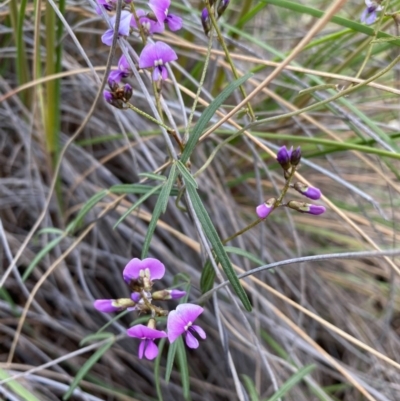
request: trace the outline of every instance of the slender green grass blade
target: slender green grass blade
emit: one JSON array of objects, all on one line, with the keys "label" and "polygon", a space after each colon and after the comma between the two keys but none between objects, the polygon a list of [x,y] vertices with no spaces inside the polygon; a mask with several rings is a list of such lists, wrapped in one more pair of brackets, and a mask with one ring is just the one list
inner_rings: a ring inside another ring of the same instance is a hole
[{"label": "slender green grass blade", "polygon": [[166,339],[162,338],[158,345],[158,349],[159,349],[158,355],[154,363],[154,377],[156,389],[157,396],[159,401],[163,401],[162,391],[161,386],[161,374],[160,370],[162,354],[166,341]]},{"label": "slender green grass blade", "polygon": [[183,396],[186,400],[190,400],[190,381],[188,365],[186,353],[186,350],[182,336],[181,336],[176,340],[177,346],[177,360],[180,372],[183,391]]},{"label": "slender green grass blade", "polygon": [[177,161],[177,163],[176,164],[179,171],[182,175],[186,183],[191,185],[195,187],[196,188],[198,188],[198,185],[196,181],[192,175],[181,161]]},{"label": "slender green grass blade", "polygon": [[207,291],[211,290],[212,287],[215,279],[216,274],[212,265],[211,261],[208,259],[202,270],[202,272],[200,280],[200,288],[202,292],[202,293],[206,293]]},{"label": "slender green grass blade", "polygon": [[247,258],[252,261],[258,265],[263,265],[266,263],[249,252],[246,251],[236,247],[229,246],[225,246],[225,249],[227,253],[233,253]]},{"label": "slender green grass blade", "polygon": [[178,341],[173,342],[175,343],[170,344],[168,351],[166,367],[165,374],[165,379],[166,383],[169,383],[170,378],[172,371],[175,358],[177,350],[178,345]]},{"label": "slender green grass blade", "polygon": [[242,375],[242,378],[245,386],[250,397],[250,401],[259,401],[259,397],[256,389],[254,383],[250,377],[246,375]]},{"label": "slender green grass blade", "polygon": [[164,181],[168,178],[162,175],[152,173],[148,172],[143,172],[145,173],[139,173],[138,175],[139,177],[143,177],[159,181]]},{"label": "slender green grass blade", "polygon": [[243,304],[246,310],[251,311],[252,309],[250,302],[245,291],[241,285],[240,282],[235,273],[232,265],[222,243],[214,226],[197,192],[196,188],[190,185],[187,185],[187,192],[193,204],[196,214],[200,221],[206,235],[213,247],[215,253],[224,271],[234,290]]},{"label": "slender green grass blade", "polygon": [[118,219],[118,221],[114,224],[113,229],[114,229],[129,215],[131,214],[133,210],[137,208],[140,205],[152,195],[161,189],[162,185],[160,185],[155,187],[151,190],[142,196]]},{"label": "slender green grass blade", "polygon": [[101,341],[115,336],[111,333],[107,332],[99,332],[97,333],[96,333],[88,335],[81,340],[79,344],[81,347],[91,342],[97,341]]},{"label": "slender green grass blade", "polygon": [[40,251],[34,258],[22,275],[22,280],[25,281],[29,276],[38,263],[44,258],[46,254],[47,254],[61,242],[64,237],[65,236],[59,236],[54,239],[50,242],[42,249]]},{"label": "slender green grass blade", "polygon": [[[5,385],[8,387],[18,396],[18,400],[25,401],[40,401],[39,399],[32,394],[32,390],[27,390],[23,385],[16,381],[10,381]],[[0,370],[0,380],[8,379],[11,377],[5,370],[1,369]]]},{"label": "slender green grass blade", "polygon": [[158,221],[162,213],[164,213],[167,207],[168,201],[171,194],[172,187],[175,181],[176,177],[176,164],[172,164],[170,172],[167,181],[163,185],[158,199],[157,200],[149,225],[144,242],[141,255],[142,259],[146,258],[150,245],[151,240]]},{"label": "slender green grass blade", "polygon": [[[120,184],[118,185],[113,186],[108,190],[112,193],[119,194],[145,194],[150,190],[154,188],[154,186],[152,185],[138,184]],[[170,192],[175,196],[180,192],[176,189],[174,189]]]},{"label": "slender green grass blade", "polygon": [[187,143],[181,157],[181,162],[185,164],[188,160],[192,153],[201,135],[204,131],[207,125],[215,113],[218,109],[231,94],[247,80],[254,74],[248,73],[230,84],[224,89],[204,111],[196,124],[193,129],[190,135]]},{"label": "slender green grass blade", "polygon": [[64,401],[69,399],[75,390],[78,386],[80,382],[95,364],[107,351],[113,344],[114,342],[113,340],[106,343],[93,354],[84,364],[79,370],[76,375],[68,390],[62,398]]},{"label": "slender green grass blade", "polygon": [[299,370],[288,380],[287,380],[275,394],[266,401],[276,401],[278,400],[291,390],[294,386],[306,376],[312,372],[316,367],[317,366],[312,364],[304,367]]}]

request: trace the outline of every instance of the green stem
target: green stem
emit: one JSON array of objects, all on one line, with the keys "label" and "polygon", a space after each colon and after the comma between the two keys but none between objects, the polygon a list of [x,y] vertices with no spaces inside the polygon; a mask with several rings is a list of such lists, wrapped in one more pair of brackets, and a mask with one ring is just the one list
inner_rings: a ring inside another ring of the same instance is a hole
[{"label": "green stem", "polygon": [[137,108],[130,103],[126,103],[127,107],[132,110],[151,121],[164,128],[170,133],[174,132],[174,130],[170,127],[166,125],[162,122],[156,119],[150,115]]},{"label": "green stem", "polygon": [[[207,0],[206,5],[212,24],[217,34],[220,43],[224,51],[227,61],[231,67],[232,72],[236,80],[239,76],[235,66],[221,32],[214,14],[214,10],[211,7],[208,0]],[[255,115],[249,100],[247,104],[247,108],[251,118],[254,122],[256,119]],[[240,88],[243,98],[247,98],[247,94],[242,84]]]}]

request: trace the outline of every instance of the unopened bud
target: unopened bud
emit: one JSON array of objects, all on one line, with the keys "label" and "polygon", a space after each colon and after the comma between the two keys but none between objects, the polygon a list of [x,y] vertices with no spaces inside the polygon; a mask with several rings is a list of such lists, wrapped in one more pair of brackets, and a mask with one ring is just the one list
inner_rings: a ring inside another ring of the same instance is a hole
[{"label": "unopened bud", "polygon": [[323,206],[310,204],[303,202],[293,201],[289,201],[286,206],[297,211],[302,213],[306,213],[314,215],[318,215],[323,214],[326,210],[327,209]]},{"label": "unopened bud", "polygon": [[165,290],[157,291],[152,294],[152,299],[155,300],[162,300],[179,299],[186,295],[186,292],[180,290],[174,289],[172,290]]},{"label": "unopened bud", "polygon": [[297,191],[303,195],[311,199],[316,200],[320,199],[322,194],[321,195],[321,191],[317,188],[310,186],[308,186],[300,182],[296,182],[293,187]]},{"label": "unopened bud", "polygon": [[127,309],[128,307],[133,308],[136,304],[135,302],[128,298],[123,298],[121,299],[100,299],[95,301],[93,305],[99,311],[105,313],[109,313],[118,312]]},{"label": "unopened bud", "polygon": [[227,8],[229,4],[230,0],[220,0],[218,5],[217,10],[218,17],[219,17],[224,13]]},{"label": "unopened bud", "polygon": [[208,9],[206,8],[205,7],[202,11],[201,16],[201,20],[204,32],[207,37],[211,29],[210,17],[209,16]]},{"label": "unopened bud", "polygon": [[120,99],[114,97],[113,93],[112,93],[108,91],[104,91],[103,94],[105,101],[115,107],[119,109],[123,109],[124,107],[124,102]]},{"label": "unopened bud", "polygon": [[291,161],[290,163],[291,155],[293,150],[293,146],[288,150],[285,145],[278,150],[277,155],[277,160],[278,162],[285,171],[289,170],[291,166]]},{"label": "unopened bud", "polygon": [[150,318],[148,322],[147,327],[151,329],[156,329],[156,323],[155,319],[151,318]]},{"label": "unopened bud", "polygon": [[274,208],[275,202],[276,204],[276,199],[274,198],[270,198],[270,199],[266,201],[266,202],[258,206],[257,206],[256,210],[257,216],[261,219],[265,219],[271,213]]},{"label": "unopened bud", "polygon": [[125,101],[128,102],[132,96],[133,92],[131,85],[127,84],[126,83],[123,89],[124,93],[123,93]]},{"label": "unopened bud", "polygon": [[290,161],[292,165],[292,166],[296,166],[300,163],[301,157],[301,150],[300,146],[293,150],[290,157]]}]

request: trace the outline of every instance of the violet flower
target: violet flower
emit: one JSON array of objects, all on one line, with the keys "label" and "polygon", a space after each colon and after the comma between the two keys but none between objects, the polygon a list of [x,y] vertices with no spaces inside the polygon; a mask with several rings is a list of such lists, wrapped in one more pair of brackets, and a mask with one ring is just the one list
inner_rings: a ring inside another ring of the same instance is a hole
[{"label": "violet flower", "polygon": [[123,298],[121,299],[100,299],[96,300],[93,304],[95,308],[96,309],[101,312],[106,313],[111,313],[118,312],[124,310],[128,308],[131,310],[135,308],[135,306],[136,302],[128,298]]},{"label": "violet flower", "polygon": [[271,213],[274,208],[274,207],[276,200],[275,198],[271,198],[264,203],[258,206],[257,206],[256,210],[257,216],[261,219],[265,219]]},{"label": "violet flower", "polygon": [[[142,359],[144,355],[146,359],[152,360],[156,358],[158,354],[158,347],[153,341],[160,338],[167,337],[167,334],[163,331],[156,330],[155,328],[145,326],[141,324],[132,327],[126,331],[129,336],[141,339],[139,346],[138,353],[139,358]],[[155,326],[155,322],[151,325],[149,321],[149,325],[156,327]],[[150,321],[154,321],[154,319],[150,319]]]},{"label": "violet flower", "polygon": [[123,277],[125,281],[129,284],[133,280],[146,279],[150,280],[160,279],[164,276],[165,272],[165,266],[158,260],[154,258],[147,258],[142,260],[135,258],[128,262],[123,271]]},{"label": "violet flower", "polygon": [[362,23],[365,23],[369,25],[375,22],[377,18],[377,12],[382,10],[383,8],[380,4],[380,2],[372,0],[365,0],[366,7],[361,15],[360,19]]},{"label": "violet flower", "polygon": [[157,19],[157,21],[161,24],[167,23],[171,31],[176,31],[182,28],[182,19],[178,16],[169,13],[170,0],[149,0],[149,6],[152,10]]},{"label": "violet flower", "polygon": [[301,213],[306,213],[314,215],[318,215],[323,214],[326,210],[325,206],[309,204],[304,202],[293,201],[289,201],[287,205],[288,207],[297,211]]},{"label": "violet flower", "polygon": [[97,4],[96,10],[97,14],[102,15],[101,8],[102,7],[108,11],[113,11],[116,7],[116,0],[96,0]]},{"label": "violet flower", "polygon": [[165,65],[168,62],[174,61],[178,58],[174,50],[168,45],[163,42],[159,41],[154,43],[150,43],[145,46],[140,55],[139,62],[139,68],[150,68],[154,67],[152,76],[154,81],[157,81],[161,79],[165,80],[169,76]]},{"label": "violet flower", "polygon": [[285,171],[290,169],[291,165],[290,161],[293,150],[293,146],[289,149],[286,148],[286,146],[282,146],[278,151],[277,154],[277,158],[276,158],[278,162]]},{"label": "violet flower", "polygon": [[295,190],[307,197],[311,199],[316,200],[320,199],[322,195],[321,191],[317,188],[316,187],[308,186],[302,183],[298,182],[293,185]]},{"label": "violet flower", "polygon": [[[139,8],[136,12],[136,16],[137,16],[145,35],[149,36],[155,33],[162,33],[164,30],[164,24],[162,24],[157,21],[157,22],[147,17],[147,13],[143,10]],[[138,26],[137,25],[136,19],[133,17],[131,21],[131,27],[135,29],[135,30],[139,30]]]},{"label": "violet flower", "polygon": [[[131,20],[133,16],[130,12],[126,10],[121,10],[120,22],[118,32],[119,37],[124,36],[128,36],[130,32],[130,26]],[[116,19],[115,15],[110,18],[110,22],[113,28],[108,29],[102,36],[101,40],[105,45],[111,46],[112,44]]]},{"label": "violet flower", "polygon": [[119,58],[118,65],[118,70],[114,70],[110,72],[109,76],[109,80],[111,80],[117,83],[119,83],[122,79],[127,77],[130,75],[131,71],[129,64],[125,56],[123,55]]},{"label": "violet flower", "polygon": [[190,348],[197,348],[200,344],[193,334],[196,333],[200,338],[204,339],[206,338],[206,334],[202,328],[192,324],[203,311],[203,308],[197,305],[191,304],[181,304],[174,310],[169,313],[167,322],[168,338],[172,344],[182,333],[185,337],[186,345]]}]

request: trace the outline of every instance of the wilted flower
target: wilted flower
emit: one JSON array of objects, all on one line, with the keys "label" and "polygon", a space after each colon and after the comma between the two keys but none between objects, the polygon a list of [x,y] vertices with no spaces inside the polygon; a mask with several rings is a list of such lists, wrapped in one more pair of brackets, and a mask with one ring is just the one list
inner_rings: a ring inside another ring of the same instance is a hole
[{"label": "wilted flower", "polygon": [[377,18],[377,12],[381,11],[384,8],[380,5],[380,1],[369,0],[365,0],[366,7],[361,15],[360,19],[362,23],[370,24],[374,23]]},{"label": "wilted flower", "polygon": [[138,353],[139,358],[142,359],[144,355],[146,359],[152,360],[156,358],[158,354],[158,348],[154,341],[160,338],[167,337],[166,331],[155,330],[155,320],[151,318],[147,326],[140,324],[132,327],[127,330],[127,333],[129,336],[141,339],[139,346]]},{"label": "wilted flower", "polygon": [[294,189],[298,191],[298,192],[311,199],[316,200],[320,199],[322,194],[320,190],[317,188],[310,186],[308,186],[300,182],[298,182],[293,185]]},{"label": "wilted flower", "polygon": [[161,24],[167,23],[171,31],[176,31],[182,28],[182,19],[178,16],[169,13],[170,0],[149,0],[149,6],[152,10],[158,22]]},{"label": "wilted flower", "polygon": [[258,206],[257,206],[256,210],[257,216],[261,219],[265,219],[271,213],[274,208],[274,207],[276,200],[275,198],[271,198],[264,203]]},{"label": "wilted flower", "polygon": [[196,348],[200,345],[198,341],[193,334],[196,333],[200,338],[204,339],[206,338],[206,334],[202,328],[192,324],[203,311],[203,308],[197,305],[191,304],[181,304],[174,310],[169,313],[167,322],[168,338],[172,344],[182,333],[185,337],[186,345],[190,348]]},{"label": "wilted flower", "polygon": [[[128,36],[130,32],[130,26],[131,20],[133,16],[130,12],[126,10],[122,10],[121,12],[120,21],[118,32],[119,37],[122,36]],[[102,42],[110,47],[112,44],[114,33],[115,24],[116,20],[116,16],[115,15],[109,19],[113,28],[108,29],[102,36]]]},{"label": "wilted flower", "polygon": [[323,206],[310,204],[304,202],[290,201],[289,201],[287,205],[289,208],[293,209],[302,213],[306,213],[314,215],[318,215],[323,214],[326,210],[327,209]]},{"label": "wilted flower", "polygon": [[174,61],[178,58],[174,50],[168,45],[163,42],[159,41],[154,43],[147,44],[142,51],[139,60],[139,68],[149,68],[154,67],[152,76],[154,81],[158,81],[160,79],[166,80],[168,76],[168,73],[165,64],[168,62]]}]

